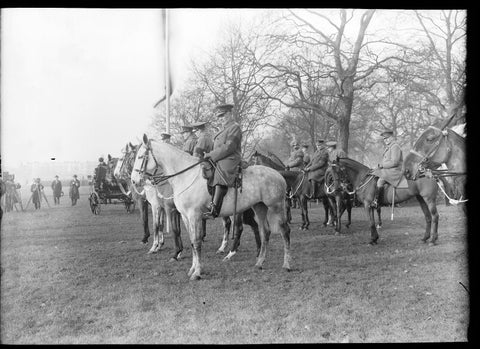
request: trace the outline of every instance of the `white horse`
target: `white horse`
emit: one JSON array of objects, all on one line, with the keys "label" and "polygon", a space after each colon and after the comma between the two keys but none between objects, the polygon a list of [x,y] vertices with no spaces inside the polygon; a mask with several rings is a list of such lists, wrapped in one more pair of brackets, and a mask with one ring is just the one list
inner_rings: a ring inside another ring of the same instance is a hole
[{"label": "white horse", "polygon": [[[192,265],[188,273],[191,280],[198,280],[201,276],[202,214],[208,211],[208,205],[211,199],[207,189],[206,180],[202,177],[198,159],[193,157],[169,144],[151,141],[144,134],[143,143],[137,153],[131,177],[133,183],[144,183],[147,177],[154,177],[158,169],[162,169],[173,190],[174,202],[189,232],[190,240],[192,244]],[[286,181],[276,170],[260,165],[248,167],[243,173],[242,191],[238,191],[237,206],[237,214],[251,207],[255,210],[255,218],[259,227],[261,246],[255,266],[261,269],[265,260],[268,239],[266,225],[275,232],[280,232],[284,242],[284,259],[283,268],[290,271],[290,229],[286,221],[284,194],[286,190]],[[234,188],[229,188],[222,205],[220,216],[232,216],[234,208]]]},{"label": "white horse", "polygon": [[[134,184],[129,187],[137,196],[141,197],[150,204],[152,212],[153,242],[151,247],[148,253],[157,253],[165,243],[164,230],[167,234],[173,231],[173,235],[175,240],[175,251],[171,258],[173,260],[178,260],[183,250],[183,246],[180,235],[180,216],[173,202],[173,191],[170,185],[166,182],[155,185],[150,181],[146,180],[140,192]],[[117,163],[114,173],[114,177],[125,179],[130,176],[136,152],[140,146],[127,145],[123,151],[123,155]],[[144,222],[148,221],[147,217],[145,221],[145,214],[148,218],[148,211],[143,214]]]}]

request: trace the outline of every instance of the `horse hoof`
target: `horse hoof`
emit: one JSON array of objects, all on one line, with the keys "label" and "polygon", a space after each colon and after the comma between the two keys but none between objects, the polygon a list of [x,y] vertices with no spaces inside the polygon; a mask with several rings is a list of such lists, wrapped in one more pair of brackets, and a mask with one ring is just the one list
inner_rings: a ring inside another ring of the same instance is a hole
[{"label": "horse hoof", "polygon": [[428,239],[429,238],[423,238],[421,240],[423,243],[427,243]]},{"label": "horse hoof", "polygon": [[263,269],[262,265],[255,265],[255,269],[258,270],[262,270]]},{"label": "horse hoof", "polygon": [[382,225],[377,225],[376,227],[377,229],[381,229],[382,227]]},{"label": "horse hoof", "polygon": [[222,250],[218,250],[217,249],[216,254],[223,254],[226,253]]},{"label": "horse hoof", "polygon": [[190,277],[191,282],[192,281],[197,281],[201,279],[200,275],[194,274]]},{"label": "horse hoof", "polygon": [[290,272],[291,270],[291,268],[289,267],[283,267],[283,268],[286,272]]},{"label": "horse hoof", "polygon": [[340,232],[336,231],[334,235],[336,236],[340,236]]},{"label": "horse hoof", "polygon": [[436,244],[437,243],[432,241],[430,242],[429,242],[428,246],[435,246]]},{"label": "horse hoof", "polygon": [[171,257],[168,262],[171,262],[169,263],[174,262],[178,262],[178,259],[175,257]]}]

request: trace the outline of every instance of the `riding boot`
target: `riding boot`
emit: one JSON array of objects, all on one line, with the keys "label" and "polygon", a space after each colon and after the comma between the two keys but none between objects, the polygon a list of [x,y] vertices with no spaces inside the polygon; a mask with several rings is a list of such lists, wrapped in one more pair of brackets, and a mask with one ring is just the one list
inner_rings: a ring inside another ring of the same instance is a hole
[{"label": "riding boot", "polygon": [[380,187],[376,187],[376,189],[374,199],[371,204],[372,207],[374,208],[378,208],[380,205],[380,199],[382,196],[384,190],[384,186],[383,185]]},{"label": "riding boot", "polygon": [[217,218],[221,210],[222,205],[224,196],[225,196],[228,190],[227,186],[220,185],[216,185],[215,187],[213,199],[209,206],[210,211],[203,214],[203,218],[206,219],[212,219]]}]

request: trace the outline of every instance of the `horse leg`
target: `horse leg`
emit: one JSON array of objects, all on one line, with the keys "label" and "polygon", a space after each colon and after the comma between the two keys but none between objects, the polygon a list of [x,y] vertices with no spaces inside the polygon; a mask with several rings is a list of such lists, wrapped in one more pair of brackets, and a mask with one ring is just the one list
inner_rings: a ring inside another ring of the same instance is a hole
[{"label": "horse leg", "polygon": [[153,238],[153,242],[151,248],[148,252],[148,254],[158,252],[159,248],[159,227],[161,218],[160,209],[156,204],[152,204],[151,206],[152,212],[152,220]]},{"label": "horse leg", "polygon": [[290,223],[292,222],[291,207],[290,209],[289,200],[287,197],[286,202],[286,208],[287,222]]},{"label": "horse leg", "polygon": [[378,204],[376,210],[378,219],[378,223],[376,227],[379,228],[383,227],[382,226],[381,211],[381,206],[379,205]]},{"label": "horse leg", "polygon": [[259,228],[260,242],[260,253],[258,254],[257,261],[255,265],[256,268],[261,269],[266,257],[266,252],[268,240],[266,238],[265,227],[266,223],[266,219],[268,208],[266,205],[260,202],[254,205],[253,208],[255,212],[255,219],[257,223]]},{"label": "horse leg", "polygon": [[379,237],[378,232],[375,225],[374,209],[370,206],[370,202],[364,201],[364,207],[366,212],[369,217],[370,222],[371,238],[369,245],[372,245],[377,244],[377,241]]},{"label": "horse leg", "polygon": [[180,214],[177,210],[172,210],[172,228],[174,236],[175,249],[174,253],[170,259],[170,261],[178,261],[180,258],[181,253],[183,250],[183,245],[181,237]]},{"label": "horse leg", "polygon": [[282,268],[288,271],[292,270],[290,264],[291,260],[290,249],[290,229],[286,221],[284,214],[283,207],[277,204],[273,206],[268,207],[267,216],[267,221],[270,227],[273,231],[277,232],[279,231],[283,239],[284,245],[284,260]]},{"label": "horse leg", "polygon": [[305,195],[301,195],[303,196],[300,196],[300,202],[302,213],[302,220],[303,222],[301,230],[308,230],[309,226],[308,207],[308,200],[306,196]]},{"label": "horse leg", "polygon": [[335,204],[337,205],[333,206],[336,208],[336,221],[335,219],[336,224],[335,231],[336,231],[335,235],[340,235],[341,233],[341,218],[342,214],[345,209],[342,204],[343,203],[342,198],[342,194],[339,193],[335,195]]},{"label": "horse leg", "polygon": [[146,244],[150,235],[150,233],[148,223],[148,205],[149,205],[148,201],[142,198],[138,198],[137,201],[137,205],[139,208],[140,214],[143,224],[143,228],[144,234],[143,238],[141,242],[144,244]]},{"label": "horse leg", "polygon": [[426,223],[426,226],[424,236],[422,240],[425,244],[430,237],[431,230],[432,216],[430,212],[429,208],[423,197],[420,195],[416,195],[416,197],[424,214]]},{"label": "horse leg", "polygon": [[331,225],[330,219],[331,215],[330,214],[329,207],[325,205],[324,197],[321,198],[325,213],[324,217],[323,226]]},{"label": "horse leg", "polygon": [[190,280],[199,280],[201,277],[201,268],[202,270],[201,261],[201,248],[203,236],[202,227],[202,221],[201,216],[190,216],[188,219],[189,234],[191,242],[192,248],[192,265],[187,275],[190,276]]},{"label": "horse leg", "polygon": [[349,195],[347,198],[346,204],[346,208],[348,216],[348,223],[346,225],[347,228],[349,228],[351,224],[351,218],[352,204],[352,200]]},{"label": "horse leg", "polygon": [[426,203],[428,207],[429,213],[431,217],[431,236],[430,245],[434,245],[437,243],[438,237],[438,223],[439,217],[438,212],[436,206],[436,197],[425,197],[424,200]]},{"label": "horse leg", "polygon": [[230,217],[226,216],[228,217],[222,217],[223,229],[223,237],[221,245],[218,249],[216,253],[218,254],[222,253],[222,255],[225,251],[226,246],[227,248],[228,243],[228,239],[231,226],[231,221]]},{"label": "horse leg", "polygon": [[[261,242],[259,232],[259,228],[257,223],[255,219],[255,213],[252,208],[247,210],[243,212],[243,223],[249,225],[253,231],[257,248],[257,251],[256,256],[258,257],[260,250]],[[270,230],[267,223],[266,229],[266,233],[265,231],[267,241],[269,240]]]},{"label": "horse leg", "polygon": [[233,238],[234,240],[233,245],[227,256],[222,261],[226,261],[230,259],[235,255],[237,251],[240,244],[240,238],[243,232],[243,213],[239,213],[241,214],[237,214],[237,216],[235,222],[236,229],[232,235],[234,235]]}]

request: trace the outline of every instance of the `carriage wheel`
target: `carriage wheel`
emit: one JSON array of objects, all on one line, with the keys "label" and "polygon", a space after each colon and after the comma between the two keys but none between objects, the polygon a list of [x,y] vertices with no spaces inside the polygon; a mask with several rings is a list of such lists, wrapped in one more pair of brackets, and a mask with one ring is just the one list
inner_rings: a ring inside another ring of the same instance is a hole
[{"label": "carriage wheel", "polygon": [[90,207],[93,214],[97,215],[99,214],[101,210],[100,199],[97,193],[93,192],[90,196],[89,199],[90,203]]}]

